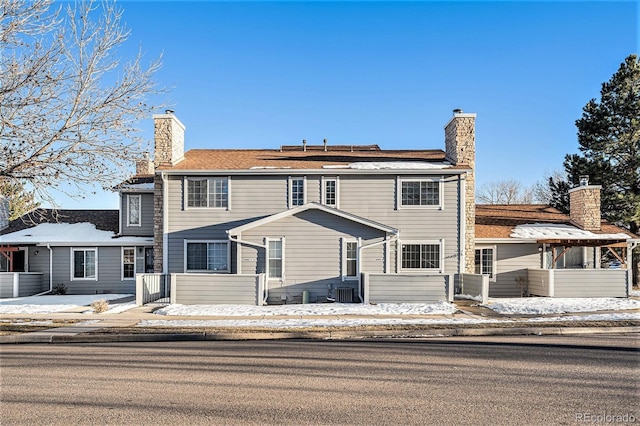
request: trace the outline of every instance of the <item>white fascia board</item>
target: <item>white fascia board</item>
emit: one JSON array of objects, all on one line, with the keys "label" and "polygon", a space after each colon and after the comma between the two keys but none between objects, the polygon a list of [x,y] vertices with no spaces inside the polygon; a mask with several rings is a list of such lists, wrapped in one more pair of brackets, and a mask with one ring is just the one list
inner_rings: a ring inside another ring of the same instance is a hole
[{"label": "white fascia board", "polygon": [[537,243],[537,239],[527,239],[505,238],[479,238],[475,238],[476,245],[483,244],[526,244]]},{"label": "white fascia board", "polygon": [[325,169],[304,169],[279,168],[275,169],[242,169],[230,170],[226,169],[188,170],[162,170],[166,175],[177,176],[213,175],[218,176],[238,175],[242,176],[253,175],[257,176],[264,175],[326,175],[330,173],[335,175],[352,174],[360,174],[369,175],[373,174],[390,175],[453,175],[465,174],[470,170],[464,169],[451,169],[447,168],[439,169]]}]

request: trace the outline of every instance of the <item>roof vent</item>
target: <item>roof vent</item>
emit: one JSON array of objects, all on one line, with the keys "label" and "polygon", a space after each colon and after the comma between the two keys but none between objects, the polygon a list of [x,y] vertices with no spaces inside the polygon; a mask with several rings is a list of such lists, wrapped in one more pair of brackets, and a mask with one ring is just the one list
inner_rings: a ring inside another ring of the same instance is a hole
[{"label": "roof vent", "polygon": [[303,151],[306,151],[307,143],[306,139],[303,139],[302,143]]},{"label": "roof vent", "polygon": [[326,153],[327,149],[327,141],[328,143],[327,139],[323,139],[324,150]]}]

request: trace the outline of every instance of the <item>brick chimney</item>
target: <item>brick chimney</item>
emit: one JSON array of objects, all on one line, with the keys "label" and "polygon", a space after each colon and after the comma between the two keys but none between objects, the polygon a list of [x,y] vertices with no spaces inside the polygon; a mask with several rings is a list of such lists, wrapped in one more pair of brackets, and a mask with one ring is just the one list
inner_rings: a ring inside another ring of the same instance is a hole
[{"label": "brick chimney", "polygon": [[149,159],[148,153],[145,153],[144,158],[136,161],[136,176],[147,175],[154,175],[154,162]]},{"label": "brick chimney", "polygon": [[173,166],[184,158],[184,135],[185,127],[177,118],[172,110],[166,110],[165,114],[159,114],[153,115],[154,123],[154,133],[155,151],[154,155],[155,167],[166,166]]},{"label": "brick chimney", "polygon": [[469,273],[474,273],[475,251],[475,125],[476,113],[465,113],[460,109],[454,109],[452,117],[445,127],[445,145],[446,159],[454,165],[463,165],[471,168],[467,172],[465,180],[465,203],[464,207],[465,211],[464,260],[463,271]]},{"label": "brick chimney", "polygon": [[571,223],[584,230],[593,231],[597,231],[601,229],[601,201],[600,192],[602,187],[599,185],[589,185],[588,176],[580,176],[580,182],[579,186],[569,190],[570,202],[570,217]]}]

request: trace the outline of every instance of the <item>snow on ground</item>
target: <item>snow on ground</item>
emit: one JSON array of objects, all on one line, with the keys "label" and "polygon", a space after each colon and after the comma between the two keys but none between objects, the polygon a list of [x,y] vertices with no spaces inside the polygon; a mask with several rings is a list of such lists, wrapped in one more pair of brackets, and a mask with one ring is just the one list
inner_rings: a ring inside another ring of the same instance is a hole
[{"label": "snow on ground", "polygon": [[130,294],[97,294],[95,295],[55,295],[35,296],[7,299],[0,300],[0,314],[18,314],[41,313],[53,313],[88,305],[97,300],[106,300],[108,301],[133,296]]},{"label": "snow on ground", "polygon": [[634,309],[640,309],[640,301],[632,299],[618,298],[547,298],[530,297],[526,298],[519,298],[491,299],[485,307],[502,314],[525,314],[529,315],[552,314],[605,311],[612,311]]},{"label": "snow on ground", "polygon": [[432,304],[395,304],[383,303],[374,305],[334,303],[316,304],[308,304],[265,306],[233,305],[187,305],[173,304],[155,311],[154,314],[170,316],[307,316],[330,315],[447,315],[455,313],[457,309],[455,305],[444,302],[439,302]]}]

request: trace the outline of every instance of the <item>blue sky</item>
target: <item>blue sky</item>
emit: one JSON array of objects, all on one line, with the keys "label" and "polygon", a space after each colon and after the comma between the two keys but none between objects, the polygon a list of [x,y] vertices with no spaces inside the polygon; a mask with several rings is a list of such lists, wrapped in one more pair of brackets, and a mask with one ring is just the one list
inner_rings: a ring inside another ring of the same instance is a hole
[{"label": "blue sky", "polygon": [[[599,95],[601,84],[612,76],[627,55],[639,52],[638,2],[517,2],[236,2],[120,1],[131,35],[121,56],[132,56],[140,46],[149,59],[163,55],[163,67],[157,75],[159,85],[172,89],[163,97],[186,127],[185,148],[277,148],[282,144],[319,143],[325,138],[332,144],[378,144],[384,149],[444,149],[444,126],[456,107],[476,114],[477,184],[516,178],[526,187],[542,179],[545,173],[561,168],[565,154],[578,152],[575,123],[586,103]],[[118,208],[116,195],[100,192],[95,196],[76,202],[60,195],[58,201],[63,208]],[[151,142],[152,118],[141,124]]]}]

